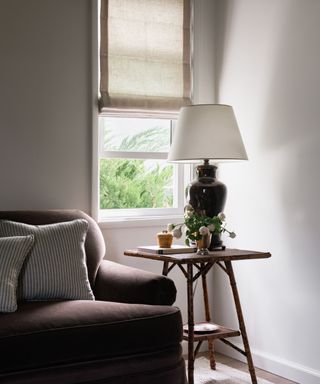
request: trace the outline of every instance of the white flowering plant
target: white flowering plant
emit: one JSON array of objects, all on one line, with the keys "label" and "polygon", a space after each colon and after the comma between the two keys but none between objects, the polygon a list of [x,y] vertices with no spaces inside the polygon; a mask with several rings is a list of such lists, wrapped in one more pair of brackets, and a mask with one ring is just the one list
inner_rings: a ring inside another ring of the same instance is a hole
[{"label": "white flowering plant", "polygon": [[186,236],[185,243],[189,246],[191,242],[194,242],[202,239],[203,236],[211,234],[219,234],[224,232],[228,233],[230,238],[235,238],[236,236],[235,232],[230,232],[225,226],[225,221],[226,217],[224,213],[220,213],[216,216],[210,217],[203,215],[196,214],[192,206],[189,204],[185,206],[184,213],[184,222],[177,224],[168,224],[167,230],[172,233],[173,237],[178,238],[182,238],[182,228],[185,227],[185,234]]}]

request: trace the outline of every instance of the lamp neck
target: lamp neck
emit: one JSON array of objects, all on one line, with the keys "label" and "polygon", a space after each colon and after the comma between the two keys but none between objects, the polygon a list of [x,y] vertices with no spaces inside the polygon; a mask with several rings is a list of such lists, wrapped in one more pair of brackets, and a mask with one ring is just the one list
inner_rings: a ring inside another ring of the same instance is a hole
[{"label": "lamp neck", "polygon": [[208,159],[204,159],[204,163],[201,165],[197,166],[197,174],[198,178],[205,177],[216,178],[216,172],[217,168],[215,165],[209,164],[209,160]]}]

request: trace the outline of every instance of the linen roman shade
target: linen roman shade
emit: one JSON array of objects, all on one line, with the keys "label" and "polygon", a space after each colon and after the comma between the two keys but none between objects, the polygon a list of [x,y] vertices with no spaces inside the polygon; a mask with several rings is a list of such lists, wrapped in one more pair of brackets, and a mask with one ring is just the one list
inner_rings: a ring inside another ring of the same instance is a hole
[{"label": "linen roman shade", "polygon": [[101,95],[100,110],[107,111],[154,112],[177,112],[182,106],[190,104],[191,80],[190,49],[190,0],[101,0],[101,21],[100,28],[101,32],[100,47],[100,89]]}]

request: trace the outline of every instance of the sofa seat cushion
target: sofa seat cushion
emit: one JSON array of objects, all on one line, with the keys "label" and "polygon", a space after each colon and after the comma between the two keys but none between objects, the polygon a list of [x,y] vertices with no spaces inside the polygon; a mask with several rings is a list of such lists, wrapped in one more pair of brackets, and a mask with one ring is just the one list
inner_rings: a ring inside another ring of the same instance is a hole
[{"label": "sofa seat cushion", "polygon": [[179,311],[176,307],[117,303],[98,301],[80,301],[46,302],[38,302],[20,303],[17,312],[0,315],[0,342],[3,353],[0,362],[0,373],[31,369],[84,361],[93,361],[99,359],[111,357],[113,358],[156,351],[175,345],[181,341],[181,316]]}]

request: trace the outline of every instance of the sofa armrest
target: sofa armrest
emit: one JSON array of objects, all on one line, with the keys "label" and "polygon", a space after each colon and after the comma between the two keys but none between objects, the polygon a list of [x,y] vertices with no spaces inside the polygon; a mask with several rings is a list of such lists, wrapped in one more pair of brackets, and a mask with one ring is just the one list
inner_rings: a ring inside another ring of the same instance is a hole
[{"label": "sofa armrest", "polygon": [[172,280],[164,276],[155,274],[109,261],[103,260],[100,265],[96,278],[94,289],[94,293],[96,300],[130,303],[148,304],[157,305],[172,305],[176,298],[176,288]]}]

